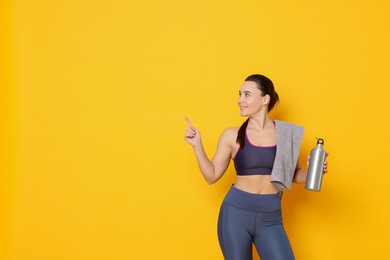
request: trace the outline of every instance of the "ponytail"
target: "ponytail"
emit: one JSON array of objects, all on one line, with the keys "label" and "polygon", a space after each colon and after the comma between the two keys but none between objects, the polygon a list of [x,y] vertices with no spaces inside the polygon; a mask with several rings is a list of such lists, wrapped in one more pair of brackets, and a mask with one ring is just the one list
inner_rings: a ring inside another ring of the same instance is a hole
[{"label": "ponytail", "polygon": [[240,149],[243,149],[245,145],[245,137],[246,129],[249,121],[249,117],[241,126],[238,131],[236,142],[239,143]]}]

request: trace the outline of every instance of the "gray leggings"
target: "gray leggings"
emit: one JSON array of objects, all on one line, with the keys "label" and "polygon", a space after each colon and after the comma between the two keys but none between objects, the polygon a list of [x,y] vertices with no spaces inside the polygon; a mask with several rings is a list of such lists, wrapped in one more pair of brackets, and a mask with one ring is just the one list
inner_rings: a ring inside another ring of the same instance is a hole
[{"label": "gray leggings", "polygon": [[218,235],[221,248],[225,259],[228,260],[252,260],[252,243],[254,243],[261,260],[294,260],[293,252],[285,231],[282,224],[282,219],[280,203],[280,194],[252,194],[238,189],[232,186],[225,198],[222,204],[219,216],[218,225]]}]

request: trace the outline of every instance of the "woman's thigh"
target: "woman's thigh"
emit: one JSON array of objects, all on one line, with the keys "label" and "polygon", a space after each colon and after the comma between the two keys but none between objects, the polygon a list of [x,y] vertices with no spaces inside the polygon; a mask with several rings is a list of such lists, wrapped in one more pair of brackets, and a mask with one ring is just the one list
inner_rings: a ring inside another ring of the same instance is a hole
[{"label": "woman's thigh", "polygon": [[232,206],[226,203],[222,203],[218,221],[218,235],[219,241],[225,260],[252,260],[252,253],[253,233],[255,225],[256,215],[255,213],[239,209]]},{"label": "woman's thigh", "polygon": [[295,259],[293,253],[291,246],[286,233],[282,225],[276,225],[267,227],[263,227],[260,232],[257,233],[254,239],[255,246],[262,260],[291,260]]}]

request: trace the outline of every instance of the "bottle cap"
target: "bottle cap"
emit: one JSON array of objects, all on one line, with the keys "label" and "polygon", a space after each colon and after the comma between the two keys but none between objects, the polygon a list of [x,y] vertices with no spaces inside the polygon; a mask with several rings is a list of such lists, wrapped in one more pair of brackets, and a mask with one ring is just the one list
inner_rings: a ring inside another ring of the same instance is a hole
[{"label": "bottle cap", "polygon": [[322,144],[323,145],[324,144],[324,140],[321,138],[317,138],[316,136],[317,142],[317,144]]}]

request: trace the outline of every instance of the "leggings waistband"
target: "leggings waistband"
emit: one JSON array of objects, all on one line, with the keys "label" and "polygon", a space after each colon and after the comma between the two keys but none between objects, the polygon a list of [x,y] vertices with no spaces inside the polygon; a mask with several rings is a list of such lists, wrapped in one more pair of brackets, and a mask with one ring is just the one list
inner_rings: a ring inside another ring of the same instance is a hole
[{"label": "leggings waistband", "polygon": [[225,202],[237,208],[248,211],[261,213],[281,211],[281,193],[273,194],[257,194],[251,193],[238,189],[233,185],[232,185],[229,191],[224,198],[224,202]]}]

